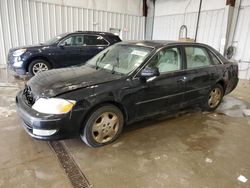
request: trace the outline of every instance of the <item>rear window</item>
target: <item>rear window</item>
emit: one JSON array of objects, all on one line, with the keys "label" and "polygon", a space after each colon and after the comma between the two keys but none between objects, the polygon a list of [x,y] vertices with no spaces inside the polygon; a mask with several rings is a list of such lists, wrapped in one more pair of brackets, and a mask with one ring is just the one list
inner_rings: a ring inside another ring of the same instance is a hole
[{"label": "rear window", "polygon": [[108,43],[102,36],[96,35],[84,35],[84,43],[87,45],[108,45]]},{"label": "rear window", "polygon": [[115,35],[112,35],[108,36],[108,37],[111,43],[116,43],[121,42],[121,40],[119,36]]}]

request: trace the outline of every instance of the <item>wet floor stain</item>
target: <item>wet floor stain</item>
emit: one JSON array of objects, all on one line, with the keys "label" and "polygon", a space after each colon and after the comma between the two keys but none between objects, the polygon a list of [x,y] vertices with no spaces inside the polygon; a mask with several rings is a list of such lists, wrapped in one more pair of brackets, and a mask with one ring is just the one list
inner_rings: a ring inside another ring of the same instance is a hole
[{"label": "wet floor stain", "polygon": [[214,147],[218,142],[219,140],[219,138],[213,136],[209,136],[205,134],[201,134],[199,135],[192,135],[187,139],[183,142],[184,144],[188,146],[188,151],[207,151]]},{"label": "wet floor stain", "polygon": [[250,109],[249,106],[250,108],[249,104],[242,100],[232,96],[225,96],[223,99],[223,100],[219,107],[217,108],[216,112],[220,114],[224,114],[231,117],[244,117],[244,110],[249,109]]}]

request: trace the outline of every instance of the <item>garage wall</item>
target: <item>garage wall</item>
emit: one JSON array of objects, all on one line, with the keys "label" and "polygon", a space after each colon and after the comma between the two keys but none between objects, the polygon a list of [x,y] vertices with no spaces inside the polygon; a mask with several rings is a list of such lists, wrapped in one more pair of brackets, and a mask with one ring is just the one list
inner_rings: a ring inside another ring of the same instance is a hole
[{"label": "garage wall", "polygon": [[120,13],[127,14],[142,16],[142,7],[143,5],[142,0],[36,0],[34,1],[42,2],[51,3],[68,6],[72,6],[74,7],[91,9],[108,11],[109,12],[116,12]]},{"label": "garage wall", "polygon": [[[183,24],[187,25],[188,31],[188,37],[193,38],[195,37],[195,32],[197,20],[199,5],[200,0],[182,0],[178,1],[170,0],[157,0],[155,7],[155,19],[154,24],[153,39],[177,40],[179,36],[179,29]],[[197,42],[202,42],[211,45],[219,51],[220,46],[222,29],[221,25],[223,24],[225,4],[225,0],[212,0],[210,1],[203,1],[202,7],[202,11],[200,17],[200,21],[199,28],[197,36]]]},{"label": "garage wall", "polygon": [[233,59],[239,62],[239,76],[240,78],[244,78],[250,80],[250,1],[248,0],[243,0],[239,12],[238,21],[236,25],[235,35],[234,36],[232,45],[236,48],[235,54],[233,57]]},{"label": "garage wall", "polygon": [[[188,26],[188,37],[193,38],[195,37],[195,32],[200,0],[181,0],[177,1],[173,0],[157,0],[155,8],[155,18],[153,32],[153,39],[177,40],[179,35],[179,27],[184,24]],[[207,1],[203,0],[199,26],[197,37],[197,42],[205,43],[212,46],[223,54],[225,46],[225,40],[227,29],[226,27],[228,19],[227,15],[229,10],[225,0],[211,0]],[[244,79],[250,79],[250,55],[249,51],[250,47],[250,0],[241,0],[241,4],[235,34],[233,38],[233,46],[235,46],[236,50],[233,60],[237,61],[239,65],[239,78]]]},{"label": "garage wall", "polygon": [[122,36],[123,40],[127,40],[144,39],[144,30],[145,18],[139,15],[141,13],[132,14],[90,9],[66,5],[64,3],[56,4],[58,2],[50,3],[44,1],[24,0],[0,0],[0,64],[6,64],[6,55],[11,47],[33,44],[43,42],[56,35],[61,33],[82,30],[109,31],[109,28],[118,28],[122,30]]}]

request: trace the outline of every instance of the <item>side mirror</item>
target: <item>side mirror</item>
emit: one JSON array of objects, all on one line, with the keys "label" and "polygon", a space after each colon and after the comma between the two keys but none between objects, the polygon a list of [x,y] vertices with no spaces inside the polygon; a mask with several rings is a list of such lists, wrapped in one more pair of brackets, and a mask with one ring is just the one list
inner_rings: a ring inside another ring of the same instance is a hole
[{"label": "side mirror", "polygon": [[141,76],[144,77],[150,77],[159,76],[160,75],[159,70],[158,68],[152,67],[145,67],[141,72]]},{"label": "side mirror", "polygon": [[63,49],[65,45],[65,44],[62,43],[58,45],[59,47],[59,48]]}]

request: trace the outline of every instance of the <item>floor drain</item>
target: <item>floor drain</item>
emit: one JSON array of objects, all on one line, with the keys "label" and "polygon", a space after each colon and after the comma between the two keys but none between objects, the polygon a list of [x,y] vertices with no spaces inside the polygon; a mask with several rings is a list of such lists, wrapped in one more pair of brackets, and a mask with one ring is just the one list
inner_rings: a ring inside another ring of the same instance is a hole
[{"label": "floor drain", "polygon": [[70,181],[74,188],[89,188],[91,187],[87,179],[78,166],[71,155],[68,151],[65,145],[62,141],[50,141],[49,144],[55,152],[59,161],[61,165],[65,171]]}]

